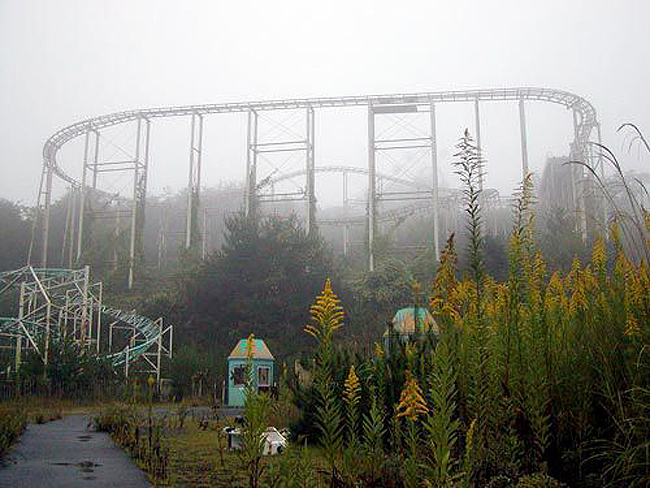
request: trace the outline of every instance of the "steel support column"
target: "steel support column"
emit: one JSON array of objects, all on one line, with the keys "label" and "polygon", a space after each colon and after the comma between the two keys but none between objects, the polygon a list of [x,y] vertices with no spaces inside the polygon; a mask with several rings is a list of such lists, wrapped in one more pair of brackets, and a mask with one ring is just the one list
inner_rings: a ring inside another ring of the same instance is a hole
[{"label": "steel support column", "polygon": [[95,190],[97,187],[98,172],[99,152],[99,139],[100,135],[98,130],[93,130],[95,137],[94,145],[93,166],[93,181],[92,188]]},{"label": "steel support column", "polygon": [[[597,162],[601,184],[604,185],[605,183],[604,160],[602,152],[602,135],[599,121],[596,125],[598,148]],[[605,192],[605,187],[602,190],[602,209],[603,231],[604,240],[606,241],[609,237],[608,226],[608,204]]]},{"label": "steel support column", "polygon": [[65,224],[64,230],[60,264],[63,269],[66,265],[66,252],[68,248],[74,241],[74,236],[70,234],[72,227],[71,222],[74,202],[73,201],[74,191],[74,187],[70,186],[68,191]]},{"label": "steel support column", "polygon": [[[572,191],[574,195],[574,200],[578,229],[584,242],[587,238],[587,230],[585,200],[584,172],[582,166],[578,164],[571,164],[572,174]],[[585,148],[580,145],[579,130],[579,114],[574,108],[573,113],[574,140],[572,147],[572,160],[588,163],[584,162],[585,152]]]},{"label": "steel support column", "polygon": [[53,180],[53,170],[48,166],[44,166],[45,178],[44,204],[43,219],[43,228],[42,251],[41,264],[43,268],[47,267],[48,256],[49,238],[50,217],[51,211],[51,199]]},{"label": "steel support column", "polygon": [[257,112],[249,109],[247,121],[247,155],[246,166],[245,189],[244,201],[245,213],[247,217],[254,215],[256,203],[256,190],[257,184],[256,180],[257,168],[257,153],[258,131],[258,120],[259,116]]},{"label": "steel support column", "polygon": [[191,119],[191,129],[188,184],[187,193],[186,233],[185,248],[188,249],[193,245],[196,238],[197,228],[197,221],[199,214],[199,207],[201,176],[202,147],[203,131],[203,116],[198,113],[193,113]]},{"label": "steel support column", "polygon": [[[91,129],[87,129],[84,142],[84,150],[82,174],[80,193],[78,233],[77,238],[75,259],[78,261],[80,260],[83,247],[83,243],[85,211],[86,190],[87,170],[89,165],[90,139]],[[95,171],[95,178],[97,173]]]},{"label": "steel support column", "polygon": [[368,237],[368,268],[370,272],[374,271],[375,260],[374,251],[376,224],[376,206],[377,200],[375,171],[376,173],[375,144],[375,117],[373,104],[369,104],[368,107],[368,172],[368,192],[367,215]]},{"label": "steel support column", "polygon": [[437,140],[436,129],[436,110],[435,103],[431,100],[429,105],[430,113],[430,126],[431,148],[432,176],[432,205],[433,227],[433,245],[434,255],[438,261],[440,257],[439,240],[439,193],[438,170]]},{"label": "steel support column", "polygon": [[71,191],[70,199],[71,201],[71,216],[70,221],[71,225],[70,232],[70,237],[68,251],[68,267],[71,269],[74,261],[75,239],[77,230],[76,226],[77,222],[78,201],[78,189],[73,187]]},{"label": "steel support column", "polygon": [[207,223],[208,219],[208,211],[206,207],[203,213],[202,233],[201,246],[201,259],[205,261],[206,255],[208,242],[207,233],[208,227]]},{"label": "steel support column", "polygon": [[[136,256],[140,250],[142,244],[141,238],[144,227],[144,210],[146,195],[147,173],[149,152],[150,130],[150,121],[140,117],[137,121],[136,146],[135,157],[133,163],[133,199],[131,213],[131,221],[129,255],[128,286],[129,289],[133,287],[136,263]],[[145,133],[143,138],[143,124]]]},{"label": "steel support column", "polygon": [[92,184],[92,188],[96,190],[98,173],[99,141],[99,132],[89,127],[85,134],[82,178],[80,190],[80,194],[78,230],[76,248],[76,260],[79,261],[83,251],[84,229],[86,209],[87,175],[89,169],[93,171]]},{"label": "steel support column", "polygon": [[[479,98],[477,97],[474,101],[475,121],[476,141],[476,145],[478,150],[478,154],[482,157],[481,131],[480,117]],[[483,188],[483,179],[484,175],[482,170],[479,179],[479,188],[482,192]]]},{"label": "steel support column", "polygon": [[[21,363],[22,341],[22,336],[20,330],[16,336],[15,366],[15,371],[18,372],[20,368]],[[22,325],[21,321],[24,315],[25,299],[25,284],[23,281],[20,286],[19,308],[18,313],[18,319]]]},{"label": "steel support column", "polygon": [[527,145],[527,132],[524,101],[522,97],[519,101],[519,116],[520,130],[521,146],[522,168],[522,181],[525,179],[529,172],[528,148]]},{"label": "steel support column", "polygon": [[315,125],[314,108],[308,107],[306,111],[306,142],[305,146],[306,154],[306,188],[307,210],[307,230],[309,235],[313,235],[316,229],[315,220],[316,205],[315,190],[315,160],[314,145]]},{"label": "steel support column", "polygon": [[[348,172],[344,171],[342,175],[343,181],[343,204],[345,216],[347,217],[349,201],[348,196]],[[344,256],[348,257],[349,235],[349,227],[347,223],[343,227],[343,250]]]}]

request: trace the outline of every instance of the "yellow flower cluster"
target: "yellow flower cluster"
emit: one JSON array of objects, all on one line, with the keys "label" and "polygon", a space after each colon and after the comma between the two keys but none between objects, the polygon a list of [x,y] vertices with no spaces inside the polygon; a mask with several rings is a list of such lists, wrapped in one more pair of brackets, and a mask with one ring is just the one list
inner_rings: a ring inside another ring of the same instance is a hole
[{"label": "yellow flower cluster", "polygon": [[326,337],[331,336],[332,333],[343,325],[344,312],[339,300],[332,290],[330,280],[327,278],[323,292],[317,297],[316,302],[310,309],[313,324],[310,324],[304,327],[304,331],[309,334],[318,339],[324,336]]},{"label": "yellow flower cluster", "polygon": [[405,417],[409,420],[413,421],[416,420],[419,415],[424,415],[428,413],[429,409],[422,395],[422,392],[418,384],[416,379],[408,369],[406,372],[406,380],[404,388],[401,394],[399,402],[396,409],[398,418]]},{"label": "yellow flower cluster", "polygon": [[359,379],[356,375],[354,365],[350,367],[349,373],[345,381],[344,386],[344,398],[347,403],[351,406],[355,406],[358,402],[360,397],[361,388]]},{"label": "yellow flower cluster", "polygon": [[254,345],[255,347],[254,339],[255,336],[252,332],[247,339],[245,348],[247,360],[251,362],[254,356]]}]

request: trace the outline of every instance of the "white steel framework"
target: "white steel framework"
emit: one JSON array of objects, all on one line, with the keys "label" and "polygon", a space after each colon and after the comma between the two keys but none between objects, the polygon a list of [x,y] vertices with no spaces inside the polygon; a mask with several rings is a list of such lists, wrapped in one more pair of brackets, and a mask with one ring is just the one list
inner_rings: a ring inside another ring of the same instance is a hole
[{"label": "white steel framework", "polygon": [[[84,199],[90,188],[99,193],[97,175],[104,171],[131,171],[133,175],[133,191],[130,215],[129,262],[128,282],[132,286],[138,265],[144,216],[151,121],[158,118],[189,117],[191,124],[188,193],[185,239],[186,247],[198,246],[196,225],[200,192],[204,117],[208,115],[230,113],[248,113],[248,121],[244,200],[244,210],[250,216],[263,201],[301,200],[306,203],[307,229],[312,233],[315,228],[315,112],[321,108],[368,107],[368,154],[367,247],[369,268],[374,268],[374,245],[380,201],[388,198],[382,192],[376,158],[387,151],[406,150],[419,146],[428,148],[433,177],[428,193],[403,195],[393,195],[392,200],[428,199],[433,216],[433,248],[438,255],[440,230],[439,212],[440,202],[437,167],[436,108],[441,103],[473,103],[477,144],[481,148],[481,127],[480,104],[484,102],[514,102],[519,104],[522,178],[529,172],[525,103],[534,101],[558,104],[573,112],[574,131],[570,157],[595,166],[603,164],[601,159],[592,160],[587,146],[593,131],[599,125],[593,105],[580,96],[561,90],[543,88],[523,87],[516,88],[465,90],[365,96],[326,97],[197,105],[131,110],[96,117],[73,124],[58,131],[46,142],[43,151],[43,169],[37,204],[41,211],[42,267],[48,265],[49,227],[53,176],[70,184],[81,201],[71,209],[78,208],[76,255],[77,263],[81,261],[84,236],[85,215]],[[259,180],[259,163],[272,152],[304,154],[305,184],[299,191],[286,195],[263,192],[268,180],[278,176],[272,173]],[[376,115],[390,113],[426,113],[430,114],[429,131],[426,136],[387,143],[375,137]],[[137,131],[135,157],[126,161],[101,161],[97,149],[103,130],[113,126],[135,122]],[[304,112],[304,132],[298,137],[264,139],[260,133],[260,119],[285,111]],[[58,164],[57,153],[70,140],[86,135],[81,182],[75,179]],[[584,206],[584,180],[582,167],[575,166],[573,172],[573,201],[581,233],[586,237],[587,227]],[[87,181],[87,171],[92,172],[92,184]]]},{"label": "white steel framework", "polygon": [[[12,292],[17,292],[18,307],[16,317],[0,317],[0,347],[14,351],[14,371],[19,370],[25,349],[33,348],[47,367],[49,360],[49,351],[52,341],[66,338],[71,339],[82,346],[108,358],[115,367],[124,367],[127,377],[131,371],[154,374],[160,380],[162,357],[172,355],[173,326],[163,324],[162,319],[152,320],[132,312],[125,312],[109,307],[102,303],[103,297],[103,283],[91,283],[90,270],[87,266],[81,269],[37,268],[27,266],[17,270],[0,273],[0,296],[7,295]],[[126,330],[126,337],[119,343],[114,340],[114,332],[119,329]]]}]

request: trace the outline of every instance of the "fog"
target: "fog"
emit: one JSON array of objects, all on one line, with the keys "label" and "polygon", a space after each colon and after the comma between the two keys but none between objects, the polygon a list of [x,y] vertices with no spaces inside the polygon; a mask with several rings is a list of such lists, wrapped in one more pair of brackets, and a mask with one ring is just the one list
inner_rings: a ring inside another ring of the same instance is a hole
[{"label": "fog", "polygon": [[[627,168],[641,168],[634,152],[627,154],[625,138],[615,132],[622,122],[635,122],[647,136],[650,128],[650,59],[648,55],[650,2],[642,0],[605,1],[591,0],[422,2],[341,1],[191,1],[54,1],[0,0],[0,196],[33,205],[37,192],[43,142],[59,128],[89,117],[135,108],[301,97],[400,93],[461,89],[531,86],[564,89],[584,97],[594,105],[602,125],[604,142],[620,153]],[[481,108],[483,145],[488,161],[487,185],[509,194],[520,178],[517,105],[483,103]],[[365,111],[329,109],[316,112],[316,164],[366,165]],[[206,118],[203,186],[244,179],[245,123],[241,114]],[[187,180],[189,127],[187,119],[153,122],[149,193],[180,189]],[[562,108],[531,103],[527,113],[531,170],[540,171],[547,155],[567,155],[571,132],[571,114]],[[454,142],[466,126],[473,130],[473,107],[467,103],[442,106],[438,113],[440,175],[444,184],[455,185],[451,164]],[[318,178],[319,202],[332,203],[341,198],[339,184],[332,178]],[[81,168],[80,152],[71,148],[60,153],[61,166],[77,177]],[[128,147],[132,133],[106,133],[118,147]],[[395,169],[412,178],[426,169],[424,164]],[[105,182],[119,192],[128,187],[128,178]]]}]

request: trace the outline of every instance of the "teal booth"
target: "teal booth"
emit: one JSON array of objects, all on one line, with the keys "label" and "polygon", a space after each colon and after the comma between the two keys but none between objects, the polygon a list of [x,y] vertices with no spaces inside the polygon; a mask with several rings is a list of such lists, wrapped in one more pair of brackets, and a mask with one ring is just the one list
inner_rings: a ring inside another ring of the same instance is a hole
[{"label": "teal booth", "polygon": [[[243,407],[245,400],[247,354],[246,350],[248,339],[241,339],[232,351],[228,358],[228,374],[227,405],[231,407]],[[262,339],[253,339],[252,364],[251,379],[253,383],[253,387],[259,392],[269,392],[274,384],[274,366],[275,360],[268,347]]]},{"label": "teal booth", "polygon": [[396,340],[403,343],[412,338],[431,332],[438,334],[439,330],[437,323],[426,307],[407,307],[397,311],[390,325],[383,334],[384,344],[385,351],[390,354],[392,345],[392,341]]}]

